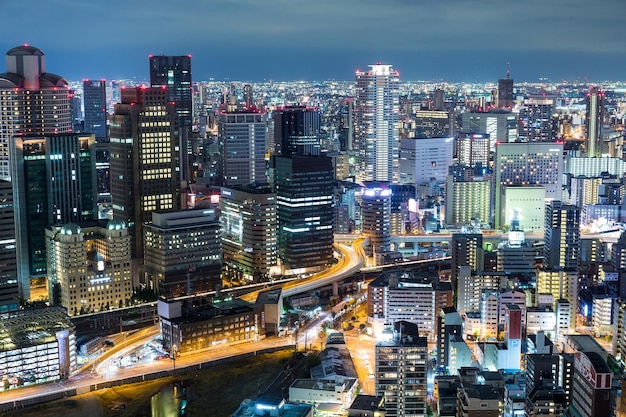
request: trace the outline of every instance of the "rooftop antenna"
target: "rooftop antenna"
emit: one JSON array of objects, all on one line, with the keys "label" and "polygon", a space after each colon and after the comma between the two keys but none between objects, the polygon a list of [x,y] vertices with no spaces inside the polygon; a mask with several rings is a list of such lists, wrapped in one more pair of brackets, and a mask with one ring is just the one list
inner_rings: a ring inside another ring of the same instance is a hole
[{"label": "rooftop antenna", "polygon": [[511,63],[507,62],[507,66],[506,77],[508,80],[510,77],[510,64]]}]

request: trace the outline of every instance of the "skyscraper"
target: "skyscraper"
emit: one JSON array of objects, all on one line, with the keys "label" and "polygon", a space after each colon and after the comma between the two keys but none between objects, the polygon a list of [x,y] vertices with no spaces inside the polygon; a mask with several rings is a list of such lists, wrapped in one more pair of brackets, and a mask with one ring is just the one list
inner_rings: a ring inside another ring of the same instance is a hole
[{"label": "skyscraper", "polygon": [[597,157],[601,156],[602,150],[601,142],[602,136],[602,126],[605,112],[604,109],[604,93],[599,91],[599,88],[593,87],[587,95],[586,100],[586,107],[585,128],[587,148],[587,157]]},{"label": "skyscraper", "polygon": [[266,146],[266,135],[267,113],[253,107],[247,108],[226,106],[219,110],[216,114],[218,129],[218,139],[219,153],[221,157],[221,180],[220,185],[226,186],[245,185],[252,183],[263,183],[267,182],[265,174],[266,166],[265,158]]},{"label": "skyscraper", "polygon": [[143,256],[143,225],[151,221],[153,211],[162,210],[181,210],[181,200],[178,143],[177,117],[173,103],[169,102],[164,88],[132,88],[122,90],[121,103],[116,104],[114,112],[110,119],[111,179],[111,193],[114,219],[125,221],[129,227],[132,240],[132,258],[141,260]]},{"label": "skyscraper", "polygon": [[21,297],[26,300],[30,298],[30,278],[45,277],[47,272],[47,261],[44,229],[49,226],[72,222],[77,223],[97,219],[96,202],[95,140],[94,135],[85,135],[69,133],[43,136],[19,136],[14,139],[10,154],[11,174],[15,199],[16,230],[18,269]]},{"label": "skyscraper", "polygon": [[0,180],[0,313],[4,313],[8,311],[15,311],[19,308],[19,303],[18,299],[19,295],[16,248],[16,237],[14,217],[14,202],[12,186],[10,182],[4,180]]},{"label": "skyscraper", "polygon": [[72,114],[72,96],[68,83],[63,77],[46,71],[46,62],[44,53],[41,49],[31,46],[26,45],[13,48],[6,53],[5,59],[7,72],[0,75],[0,107],[4,109],[12,109],[12,111],[3,113],[0,125],[0,179],[10,179],[9,155],[10,151],[10,140],[17,135],[44,135],[71,132],[73,127]]},{"label": "skyscraper", "polygon": [[390,251],[391,235],[391,205],[392,191],[389,183],[382,182],[366,181],[365,186],[361,192],[362,208],[362,233],[370,238],[369,255],[379,256],[386,252]]},{"label": "skyscraper", "polygon": [[547,268],[562,268],[568,270],[577,269],[580,255],[580,210],[578,207],[564,204],[561,201],[556,200],[549,202],[546,206],[545,218],[544,245],[544,266]]},{"label": "skyscraper", "polygon": [[555,107],[555,101],[554,97],[545,96],[532,96],[525,99],[519,113],[518,132],[519,140],[525,142],[552,142],[555,137],[552,117]]},{"label": "skyscraper", "polygon": [[506,78],[498,80],[498,107],[505,108],[511,108],[513,105],[513,87],[514,81],[510,78],[510,74],[508,70],[507,71]]},{"label": "skyscraper", "polygon": [[175,112],[178,118],[180,162],[181,180],[186,181],[190,181],[190,156],[192,152],[193,95],[192,86],[191,56],[149,56],[150,64],[150,86],[155,87],[167,88],[167,101],[174,104]]},{"label": "skyscraper", "polygon": [[370,66],[370,71],[356,71],[356,78],[354,148],[356,155],[356,164],[357,182],[370,180],[398,182],[399,140],[398,122],[399,114],[399,75],[398,71],[393,70],[391,65],[385,65],[379,63]]},{"label": "skyscraper", "polygon": [[314,108],[303,106],[287,106],[278,109],[274,114],[274,138],[277,153],[284,156],[301,155],[320,155],[320,130],[321,116],[319,111]]},{"label": "skyscraper", "polygon": [[108,115],[107,110],[106,80],[83,80],[83,103],[85,111],[84,118],[84,131],[88,133],[93,133],[96,138],[96,161],[98,194],[110,195],[110,171],[109,148],[109,138],[107,122]]}]

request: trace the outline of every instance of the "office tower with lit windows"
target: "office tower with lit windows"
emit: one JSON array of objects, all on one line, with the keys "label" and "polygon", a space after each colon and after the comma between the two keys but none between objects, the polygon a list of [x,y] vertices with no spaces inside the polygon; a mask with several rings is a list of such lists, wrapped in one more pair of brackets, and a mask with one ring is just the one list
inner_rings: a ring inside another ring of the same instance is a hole
[{"label": "office tower with lit windows", "polygon": [[453,113],[444,111],[434,110],[417,110],[411,119],[412,119],[411,133],[412,137],[423,138],[428,138],[451,137],[454,133],[454,128],[455,124],[454,120]]},{"label": "office tower with lit windows", "polygon": [[44,229],[51,225],[97,220],[96,198],[97,194],[96,180],[95,137],[91,135],[69,133],[43,136],[19,136],[14,139],[10,152],[11,176],[13,183],[16,224],[16,237],[20,296],[26,301],[30,296],[30,279],[45,277],[47,272],[46,250]]},{"label": "office tower with lit windows", "polygon": [[398,182],[399,132],[398,128],[399,112],[399,73],[389,65],[378,64],[371,65],[369,71],[356,71],[356,89],[354,113],[355,128],[354,133],[354,148],[356,155],[356,179],[358,183],[369,180]]},{"label": "office tower with lit windows", "polygon": [[276,149],[276,153],[286,157],[297,155],[319,155],[321,150],[320,143],[320,130],[321,116],[319,110],[310,107],[302,106],[285,106],[274,111],[274,138]]},{"label": "office tower with lit windows", "polygon": [[456,150],[455,154],[459,163],[467,165],[471,167],[482,167],[486,169],[489,167],[490,153],[490,135],[485,133],[463,132],[459,132],[456,143]]},{"label": "office tower with lit windows", "polygon": [[605,100],[604,93],[600,91],[598,87],[592,87],[586,97],[585,133],[587,157],[599,157],[603,153],[602,144],[602,129],[605,112]]},{"label": "office tower with lit windows", "polygon": [[375,385],[376,395],[385,397],[386,417],[396,417],[409,416],[422,417],[426,416],[428,343],[426,337],[420,337],[417,324],[406,321],[398,321],[393,324],[392,333],[388,339],[379,341],[375,347]]},{"label": "office tower with lit windows", "polygon": [[502,195],[504,187],[521,186],[525,187],[532,186],[542,186],[545,190],[545,201],[561,200],[562,196],[564,164],[563,159],[563,143],[540,143],[534,142],[532,143],[500,143],[496,145],[495,164],[494,172],[495,176],[495,228],[501,227],[505,222],[502,211]]},{"label": "office tower with lit windows", "polygon": [[248,107],[255,106],[253,86],[250,84],[245,84],[243,89],[244,99],[244,103],[246,107]]},{"label": "office tower with lit windows", "polygon": [[274,269],[277,265],[277,227],[278,229],[276,195],[267,184],[261,185],[252,184],[245,186],[227,187],[222,188],[220,204],[220,217],[222,233],[223,263],[224,278],[230,282],[255,283],[269,280]]},{"label": "office tower with lit windows", "polygon": [[560,200],[550,201],[546,206],[545,217],[544,244],[544,266],[548,268],[562,268],[568,270],[577,270],[580,254],[580,209],[576,206],[563,204]]},{"label": "office tower with lit windows", "polygon": [[490,139],[490,150],[493,151],[497,142],[515,142],[517,138],[517,128],[518,118],[517,113],[512,113],[510,109],[494,108],[490,108],[482,111],[472,111],[466,112],[461,115],[462,119],[462,130],[465,132],[483,132],[489,135]]},{"label": "office tower with lit windows", "polygon": [[146,283],[161,296],[167,299],[216,290],[221,286],[220,274],[221,270],[222,248],[220,225],[214,210],[204,209],[193,210],[158,212],[152,212],[152,221],[144,226],[145,264]]},{"label": "office tower with lit windows", "polygon": [[449,166],[453,165],[454,139],[450,137],[448,138],[409,138],[401,140],[400,159],[400,183],[405,184],[414,184],[418,185],[427,184],[432,180],[441,184],[445,183],[448,174]]},{"label": "office tower with lit windows", "polygon": [[246,108],[239,106],[223,106],[216,114],[218,129],[218,142],[221,166],[221,185],[227,187],[267,182],[265,154],[266,150],[267,114],[263,111],[254,107]]},{"label": "office tower with lit windows", "polygon": [[491,198],[492,182],[479,177],[469,181],[454,181],[453,176],[449,175],[447,181],[445,191],[446,211],[445,220],[447,224],[456,225],[468,225],[475,222],[491,224],[492,218],[491,214],[492,210]]},{"label": "office tower with lit windows", "polygon": [[0,313],[5,313],[9,311],[16,311],[19,306],[19,292],[17,267],[16,244],[16,234],[14,218],[14,199],[12,186],[11,182],[0,179]]},{"label": "office tower with lit windows", "polygon": [[125,307],[129,305],[133,292],[131,273],[130,238],[126,225],[122,221],[110,220],[104,225],[96,222],[84,223],[82,227],[75,223],[52,226],[45,229],[45,238],[47,247],[49,296],[51,304],[64,306],[70,316]]},{"label": "office tower with lit windows", "polygon": [[460,266],[469,266],[472,271],[482,271],[484,262],[483,257],[483,251],[482,247],[483,241],[483,236],[479,233],[457,233],[452,235],[450,246],[451,258],[451,265],[453,280],[454,283],[458,277]]},{"label": "office tower with lit windows", "polygon": [[96,138],[96,166],[98,178],[97,182],[99,195],[110,196],[110,176],[109,153],[109,139],[107,121],[108,117],[107,108],[106,80],[83,80],[84,131],[88,133],[93,133]]},{"label": "office tower with lit windows", "polygon": [[498,80],[498,107],[503,108],[509,108],[509,109],[513,107],[513,90],[514,80],[510,78],[510,74],[507,69],[507,74],[506,78]]},{"label": "office tower with lit windows", "polygon": [[143,226],[151,221],[153,211],[181,210],[180,174],[178,160],[178,120],[173,103],[168,101],[166,88],[139,88],[122,89],[121,103],[115,105],[114,113],[110,119],[110,136],[111,194],[114,218],[127,223],[132,239],[132,259],[141,264],[144,255],[143,234]]},{"label": "office tower with lit windows", "polygon": [[380,256],[384,253],[390,251],[391,235],[391,210],[392,190],[389,183],[385,182],[365,181],[361,194],[361,230],[364,235],[369,237],[370,243],[368,250],[368,255]]},{"label": "office tower with lit windows", "polygon": [[274,184],[277,200],[278,234],[278,253],[285,274],[290,274],[314,272],[327,268],[333,262],[333,195],[333,170],[331,158],[324,156],[296,156],[289,158],[280,156],[273,158]]},{"label": "office tower with lit windows", "polygon": [[181,180],[190,181],[190,157],[193,148],[192,143],[193,103],[191,55],[179,56],[150,55],[149,59],[150,63],[150,85],[154,87],[165,88],[167,92],[167,102],[174,104],[175,113],[178,118],[178,127],[179,131],[177,147],[180,153],[179,159],[180,163]]},{"label": "office tower with lit windows", "polygon": [[8,51],[5,56],[6,68],[6,73],[0,74],[0,106],[2,113],[0,120],[0,179],[10,179],[9,155],[11,146],[10,142],[14,136],[46,135],[71,132],[73,128],[72,111],[72,105],[73,95],[66,80],[60,76],[46,71],[46,58],[44,53],[41,49],[31,46],[25,45],[16,47]]},{"label": "office tower with lit windows", "polygon": [[518,130],[518,140],[524,142],[553,142],[556,136],[554,129],[552,117],[555,110],[555,98],[542,95],[540,96],[532,96],[525,99],[519,113]]}]

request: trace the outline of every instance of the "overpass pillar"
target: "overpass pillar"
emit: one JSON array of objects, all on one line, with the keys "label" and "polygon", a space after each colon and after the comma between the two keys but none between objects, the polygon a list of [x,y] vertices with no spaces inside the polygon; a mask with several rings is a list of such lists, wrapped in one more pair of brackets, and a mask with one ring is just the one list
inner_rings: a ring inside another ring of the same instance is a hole
[{"label": "overpass pillar", "polygon": [[333,283],[333,295],[334,297],[338,297],[339,295],[338,286],[338,282],[336,281],[334,282]]}]

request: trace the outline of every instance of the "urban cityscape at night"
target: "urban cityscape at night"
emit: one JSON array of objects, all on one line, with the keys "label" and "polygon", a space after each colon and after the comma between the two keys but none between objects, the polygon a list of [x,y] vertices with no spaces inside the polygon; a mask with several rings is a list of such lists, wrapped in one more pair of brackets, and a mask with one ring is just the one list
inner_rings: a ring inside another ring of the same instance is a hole
[{"label": "urban cityscape at night", "polygon": [[[568,8],[538,2],[489,2],[477,9],[457,0],[424,6],[422,2],[392,1],[394,6],[322,1],[297,7],[275,0],[261,6],[248,0],[194,4],[195,17],[159,0],[150,5],[112,5],[107,9],[68,0],[61,11],[32,10],[33,29],[26,42],[3,30],[4,67],[0,67],[0,416],[464,417],[626,417],[626,239],[626,37],[621,0],[601,0],[602,14],[589,2],[573,0]],[[51,18],[85,25],[83,36],[71,24],[40,30]],[[20,4],[10,0],[4,10],[17,13]],[[543,9],[542,16],[532,16],[533,7]]]}]

